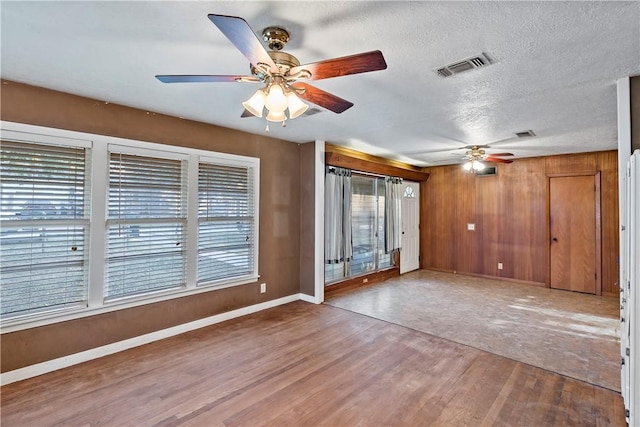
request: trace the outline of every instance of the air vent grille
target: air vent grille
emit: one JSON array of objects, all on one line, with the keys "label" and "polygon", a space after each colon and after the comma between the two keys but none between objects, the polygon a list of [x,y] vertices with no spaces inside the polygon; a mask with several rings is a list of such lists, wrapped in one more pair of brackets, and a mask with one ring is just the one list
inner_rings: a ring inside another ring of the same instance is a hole
[{"label": "air vent grille", "polygon": [[313,107],[312,108],[308,108],[303,115],[304,116],[311,116],[322,112],[323,111],[317,108]]},{"label": "air vent grille", "polygon": [[523,138],[536,136],[534,132],[531,130],[526,130],[528,131],[516,132],[515,135],[519,138]]},{"label": "air vent grille", "polygon": [[485,53],[480,53],[482,54],[462,60],[461,60],[437,69],[435,72],[441,77],[449,77],[455,74],[471,70],[489,65],[491,63],[489,59]]}]

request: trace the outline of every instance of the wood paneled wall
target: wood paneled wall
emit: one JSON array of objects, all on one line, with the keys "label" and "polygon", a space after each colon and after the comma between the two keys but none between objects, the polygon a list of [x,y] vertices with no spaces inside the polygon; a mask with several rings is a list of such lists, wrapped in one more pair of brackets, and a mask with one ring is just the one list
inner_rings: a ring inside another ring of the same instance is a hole
[{"label": "wood paneled wall", "polygon": [[[425,268],[485,276],[499,277],[548,287],[549,256],[548,217],[548,174],[557,174],[601,171],[602,269],[602,295],[618,296],[618,202],[617,151],[592,153],[554,156],[516,160],[511,164],[499,164],[497,176],[476,176],[465,171],[458,165],[431,168],[429,180],[421,184],[421,268]],[[467,223],[475,223],[475,231],[467,231]],[[503,270],[497,270],[498,261],[503,263]]]}]

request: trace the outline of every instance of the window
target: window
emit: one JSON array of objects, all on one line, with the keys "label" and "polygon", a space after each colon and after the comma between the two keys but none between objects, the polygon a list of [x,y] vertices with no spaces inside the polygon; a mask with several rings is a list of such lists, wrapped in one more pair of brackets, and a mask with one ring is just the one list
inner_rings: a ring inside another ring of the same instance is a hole
[{"label": "window", "polygon": [[0,243],[1,269],[1,313],[4,318],[72,306],[85,306],[87,298],[88,250],[89,200],[87,159],[90,153],[83,147],[75,147],[39,144],[2,140],[1,151],[0,185],[2,210]]},{"label": "window", "polygon": [[105,295],[106,300],[185,286],[185,236],[187,219],[186,192],[186,160],[146,156],[123,153],[127,149],[115,147],[110,151],[107,229],[108,238],[107,271]]},{"label": "window", "polygon": [[11,331],[257,281],[258,277],[259,159],[33,126],[2,122],[0,197],[2,201],[0,239],[0,301],[3,332]]},{"label": "window", "polygon": [[198,213],[199,226],[198,241],[198,283],[202,284],[236,276],[249,276],[254,274],[255,228],[254,209],[254,194],[252,169],[245,166],[234,166],[202,162],[199,166],[198,191],[199,206]]}]

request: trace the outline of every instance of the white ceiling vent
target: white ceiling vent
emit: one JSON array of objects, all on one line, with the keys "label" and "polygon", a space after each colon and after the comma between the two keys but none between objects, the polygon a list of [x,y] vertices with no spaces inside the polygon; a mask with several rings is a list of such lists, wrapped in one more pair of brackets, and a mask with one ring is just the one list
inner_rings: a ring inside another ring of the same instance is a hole
[{"label": "white ceiling vent", "polygon": [[437,69],[436,72],[440,77],[447,77],[466,71],[478,68],[483,67],[491,63],[488,57],[483,52],[479,55],[475,56],[462,60],[456,62]]},{"label": "white ceiling vent", "polygon": [[308,108],[303,115],[306,116],[311,116],[322,112],[323,111],[319,109],[314,107],[310,107],[312,108]]}]

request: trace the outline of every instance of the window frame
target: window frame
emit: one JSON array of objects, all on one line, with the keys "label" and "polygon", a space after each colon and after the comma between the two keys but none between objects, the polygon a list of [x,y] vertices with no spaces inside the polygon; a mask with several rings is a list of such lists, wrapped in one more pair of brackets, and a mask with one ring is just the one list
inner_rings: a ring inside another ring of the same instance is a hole
[{"label": "window frame", "polygon": [[[86,306],[65,308],[3,319],[0,325],[0,334],[56,323],[173,299],[257,282],[259,278],[259,229],[260,163],[259,158],[156,143],[39,126],[5,121],[0,121],[0,131],[2,138],[26,142],[66,145],[81,144],[88,145],[91,160],[89,186],[90,200],[89,237],[89,263],[87,301]],[[186,286],[176,289],[170,289],[147,294],[121,298],[105,301],[104,293],[107,247],[107,209],[109,170],[109,145],[125,147],[129,152],[148,153],[158,157],[167,156],[174,158],[180,156],[187,159],[187,212],[186,245],[187,256],[185,272]],[[198,167],[202,158],[224,164],[252,167],[254,219],[253,239],[254,245],[254,269],[252,274],[213,283],[197,285],[198,217]]]}]

